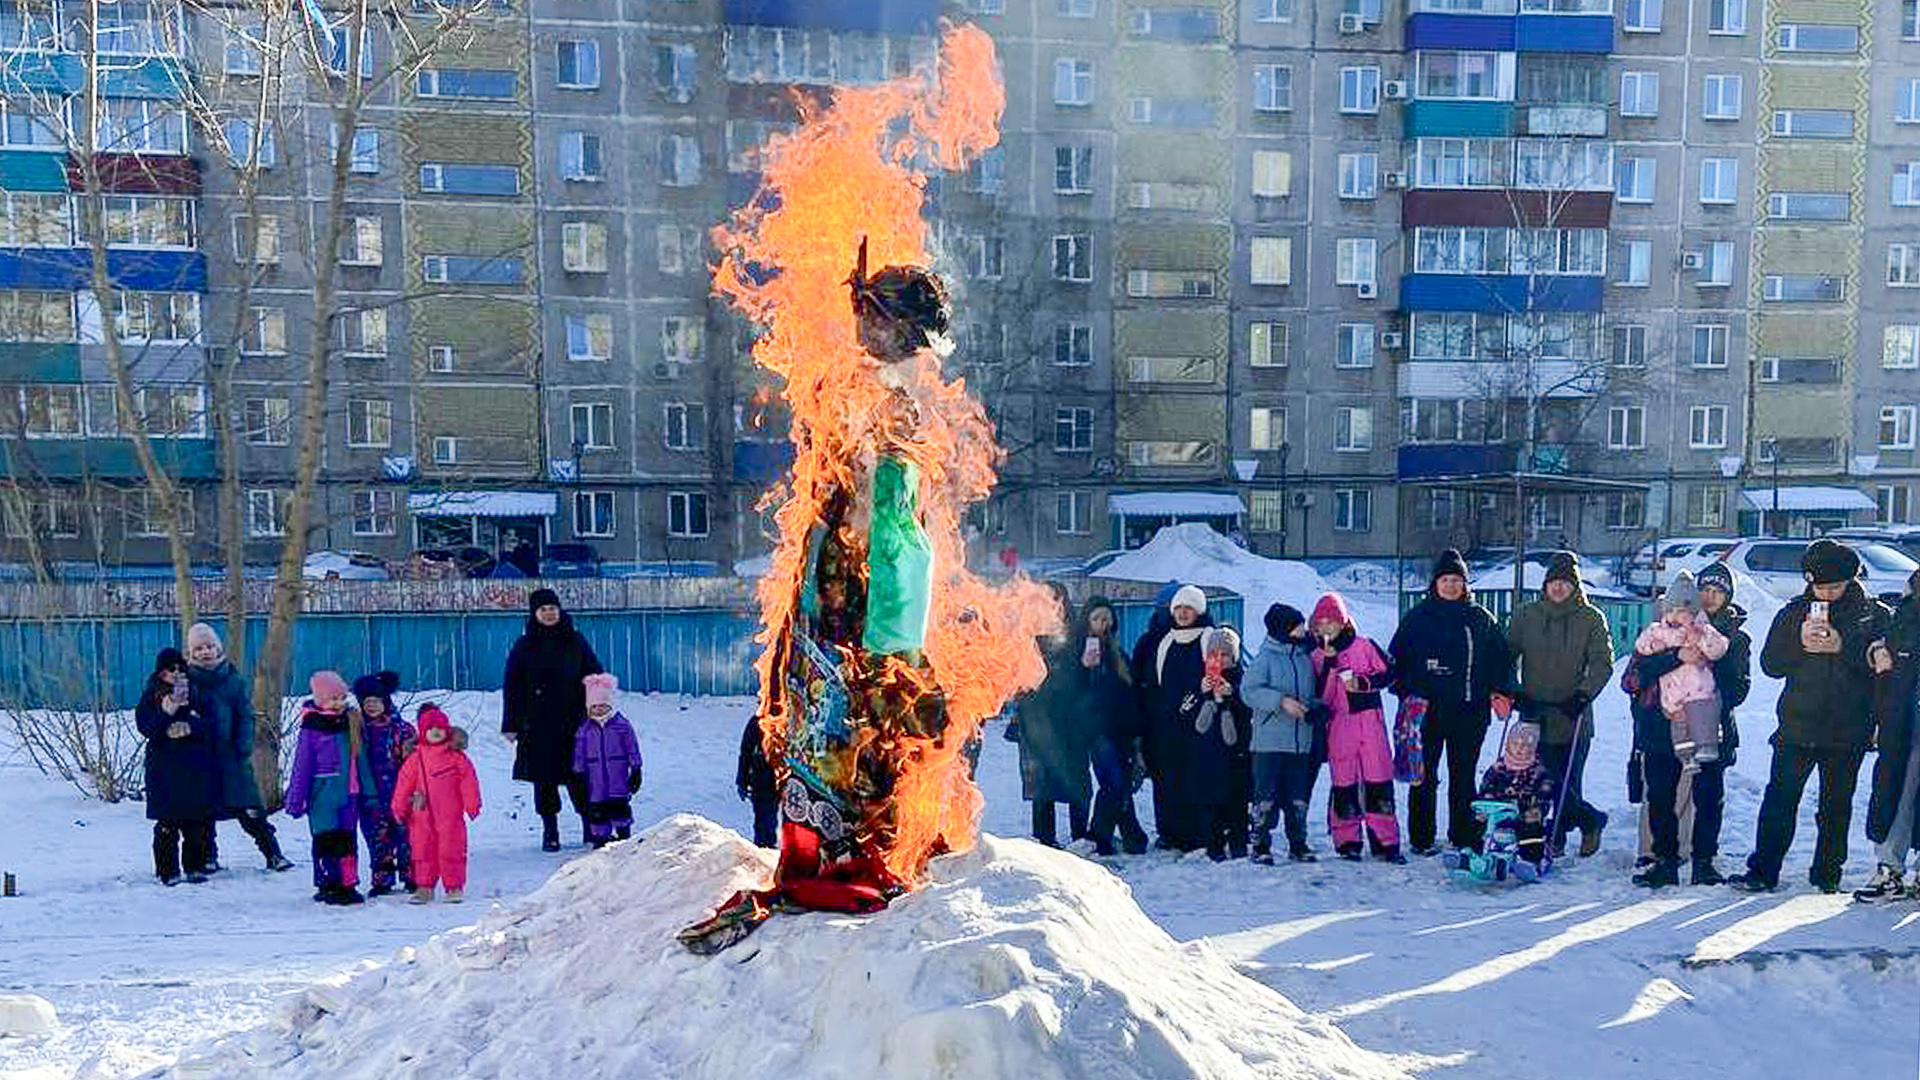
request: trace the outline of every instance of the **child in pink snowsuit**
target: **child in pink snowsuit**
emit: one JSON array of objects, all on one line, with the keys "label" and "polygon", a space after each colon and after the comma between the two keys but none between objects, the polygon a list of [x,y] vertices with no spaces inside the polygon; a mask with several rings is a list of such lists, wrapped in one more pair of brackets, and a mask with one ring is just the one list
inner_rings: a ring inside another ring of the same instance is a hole
[{"label": "child in pink snowsuit", "polygon": [[1353,861],[1361,860],[1363,823],[1377,857],[1393,863],[1406,863],[1400,850],[1393,783],[1393,765],[1379,688],[1385,684],[1390,665],[1377,645],[1357,633],[1343,596],[1329,592],[1315,604],[1312,629],[1320,644],[1314,655],[1321,700],[1329,709],[1328,758],[1332,780],[1329,807],[1330,829],[1340,856]]},{"label": "child in pink snowsuit", "polygon": [[467,875],[467,818],[477,818],[482,805],[476,773],[465,752],[466,733],[453,726],[441,710],[430,704],[422,707],[417,716],[419,738],[414,750],[401,766],[392,801],[393,817],[404,823],[412,848],[414,892],[412,903],[430,903],[436,882],[444,885],[447,902],[461,902]]},{"label": "child in pink snowsuit", "polygon": [[1637,638],[1635,648],[1639,655],[1654,655],[1678,648],[1681,664],[1658,679],[1661,708],[1668,721],[1675,754],[1682,763],[1683,772],[1696,772],[1699,765],[1718,761],[1719,729],[1722,711],[1711,664],[1725,655],[1730,642],[1700,609],[1698,590],[1691,574],[1683,569],[1659,600],[1660,619],[1646,627]]}]

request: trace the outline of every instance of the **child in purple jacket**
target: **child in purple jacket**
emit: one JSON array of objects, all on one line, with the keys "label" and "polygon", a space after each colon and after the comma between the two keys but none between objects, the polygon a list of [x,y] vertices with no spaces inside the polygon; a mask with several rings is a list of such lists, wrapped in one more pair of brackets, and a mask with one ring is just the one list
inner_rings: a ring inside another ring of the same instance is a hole
[{"label": "child in purple jacket", "polygon": [[403,891],[413,892],[411,855],[405,826],[395,818],[390,806],[401,765],[417,738],[414,726],[403,718],[393,699],[401,679],[390,670],[356,678],[352,688],[363,718],[363,736],[373,779],[372,789],[364,793],[358,824],[366,842],[371,869],[370,898],[393,893],[397,876]]},{"label": "child in purple jacket", "polygon": [[587,717],[576,733],[572,770],[583,778],[588,797],[586,812],[588,840],[592,848],[601,848],[614,839],[629,839],[632,828],[631,796],[639,790],[642,780],[642,758],[636,735],[629,721],[613,708],[613,696],[618,688],[617,678],[609,673],[586,676],[584,681]]},{"label": "child in purple jacket", "polygon": [[362,715],[349,703],[348,684],[334,671],[320,671],[310,678],[312,697],[303,703],[297,744],[287,785],[285,807],[291,818],[308,817],[313,840],[314,900],[339,906],[364,902],[358,886],[356,827],[363,800],[374,784],[364,740]]}]

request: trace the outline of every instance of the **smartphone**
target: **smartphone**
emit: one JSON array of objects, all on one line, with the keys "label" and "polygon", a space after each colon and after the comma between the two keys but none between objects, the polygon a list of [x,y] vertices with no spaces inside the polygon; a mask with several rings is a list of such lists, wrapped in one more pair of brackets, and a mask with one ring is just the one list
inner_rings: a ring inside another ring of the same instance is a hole
[{"label": "smartphone", "polygon": [[1099,637],[1090,636],[1085,639],[1082,658],[1084,664],[1091,666],[1097,664],[1101,657],[1101,646]]},{"label": "smartphone", "polygon": [[1814,600],[1810,603],[1808,619],[1812,621],[1823,622],[1829,621],[1829,604],[1825,601]]},{"label": "smartphone", "polygon": [[1204,665],[1206,674],[1214,679],[1218,679],[1223,675],[1226,668],[1226,663],[1224,658],[1217,655],[1211,655],[1206,658]]}]

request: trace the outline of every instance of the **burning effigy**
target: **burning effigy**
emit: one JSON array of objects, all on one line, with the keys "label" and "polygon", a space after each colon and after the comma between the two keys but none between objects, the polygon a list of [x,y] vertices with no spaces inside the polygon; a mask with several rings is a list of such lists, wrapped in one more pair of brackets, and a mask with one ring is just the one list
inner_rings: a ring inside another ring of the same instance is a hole
[{"label": "burning effigy", "polygon": [[1045,672],[1035,639],[1057,627],[1061,612],[1048,590],[1028,581],[991,586],[967,571],[962,526],[965,509],[990,494],[1001,453],[982,405],[942,369],[952,349],[953,300],[927,249],[924,187],[933,170],[956,170],[996,143],[1004,98],[990,38],[975,26],[947,26],[934,68],[878,87],[836,90],[825,105],[801,99],[799,128],[768,141],[760,194],[719,230],[715,290],[760,327],[754,360],[779,378],[796,457],[789,478],[766,497],[775,510],[779,541],[760,591],[759,726],[781,795],[780,853],[770,886],[737,894],[679,936],[693,952],[711,953],[739,941],[778,910],[876,911],[919,882],[931,856],[972,847],[982,802],[962,750],[1011,695],[1039,684]]}]

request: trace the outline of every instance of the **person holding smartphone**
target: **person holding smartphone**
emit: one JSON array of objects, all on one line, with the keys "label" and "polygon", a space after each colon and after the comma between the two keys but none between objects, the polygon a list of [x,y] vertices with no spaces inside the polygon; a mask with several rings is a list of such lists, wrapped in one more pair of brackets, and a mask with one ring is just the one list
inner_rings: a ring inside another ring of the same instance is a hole
[{"label": "person holding smartphone", "polygon": [[162,648],[135,712],[136,727],[147,741],[144,765],[147,817],[154,822],[152,851],[156,876],[163,885],[172,886],[183,880],[194,884],[206,882],[207,847],[219,801],[219,785],[209,722],[191,702],[187,660],[176,648]]},{"label": "person holding smartphone", "polygon": [[1770,773],[1759,816],[1755,846],[1746,872],[1731,879],[1736,887],[1753,893],[1776,889],[1783,860],[1793,840],[1799,805],[1808,780],[1816,770],[1820,773],[1818,832],[1809,882],[1824,893],[1838,892],[1845,862],[1854,791],[1872,732],[1875,679],[1893,670],[1893,658],[1886,645],[1892,613],[1866,593],[1857,579],[1862,565],[1856,552],[1825,537],[1810,544],[1801,560],[1808,588],[1782,609],[1770,628],[1760,659],[1763,672],[1786,683],[1779,699]]}]

